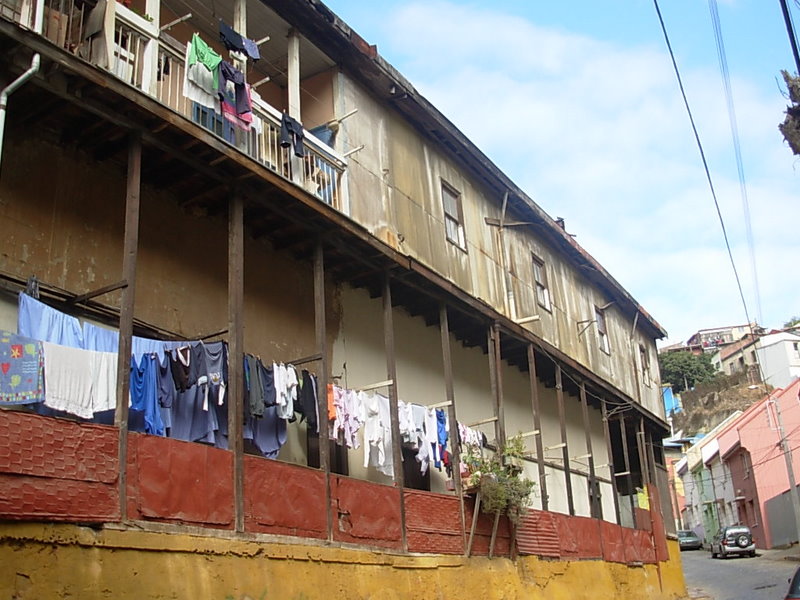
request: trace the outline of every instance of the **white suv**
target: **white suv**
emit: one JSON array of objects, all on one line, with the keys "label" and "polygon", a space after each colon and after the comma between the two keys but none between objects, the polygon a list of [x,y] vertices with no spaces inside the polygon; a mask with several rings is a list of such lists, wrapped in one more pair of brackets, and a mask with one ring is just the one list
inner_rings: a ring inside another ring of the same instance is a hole
[{"label": "white suv", "polygon": [[750,529],[745,526],[737,525],[733,526],[722,527],[713,538],[711,542],[711,554],[712,558],[720,557],[725,558],[731,555],[747,555],[753,558],[756,554],[756,549]]}]

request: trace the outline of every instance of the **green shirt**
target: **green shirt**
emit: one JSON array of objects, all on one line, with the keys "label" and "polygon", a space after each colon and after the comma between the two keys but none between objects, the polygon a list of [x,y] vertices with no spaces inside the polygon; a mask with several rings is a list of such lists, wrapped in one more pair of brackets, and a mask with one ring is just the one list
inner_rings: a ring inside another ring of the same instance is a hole
[{"label": "green shirt", "polygon": [[189,64],[190,66],[198,62],[206,66],[213,74],[213,82],[215,91],[219,89],[218,71],[218,67],[223,58],[206,44],[196,32],[192,38],[189,55]]}]

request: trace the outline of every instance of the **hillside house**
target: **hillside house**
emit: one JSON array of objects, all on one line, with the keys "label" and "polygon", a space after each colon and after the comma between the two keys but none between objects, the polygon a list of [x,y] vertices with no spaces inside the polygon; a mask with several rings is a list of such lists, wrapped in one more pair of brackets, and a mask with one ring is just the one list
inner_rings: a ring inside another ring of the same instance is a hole
[{"label": "hillside house", "polygon": [[[119,598],[128,581],[114,565],[123,548],[145,569],[152,553],[169,555],[170,569],[146,585],[162,595],[178,582],[198,597],[252,594],[268,584],[281,597],[313,597],[328,585],[375,591],[374,573],[389,568],[384,585],[408,589],[400,566],[446,595],[464,569],[477,569],[475,595],[491,599],[501,576],[518,591],[530,586],[515,574],[482,571],[464,555],[541,556],[565,560],[595,558],[648,597],[668,596],[683,586],[674,541],[666,542],[659,506],[670,506],[661,438],[667,435],[654,342],[666,333],[620,284],[366,42],[318,0],[135,0],[123,3],[107,0],[0,0],[0,79],[9,85],[0,168],[0,329],[22,335],[52,316],[54,328],[77,327],[74,343],[45,338],[50,357],[62,347],[114,354],[116,385],[104,419],[18,403],[1,412],[0,493],[3,568],[24,574],[34,598],[61,593],[70,585],[113,589]],[[129,373],[147,360],[168,361],[175,348],[206,349],[214,343],[228,358],[206,396],[203,430],[177,436],[178,423],[138,426]],[[460,425],[478,434],[488,454],[521,433],[526,453],[522,472],[536,483],[531,510],[518,528],[485,515],[474,519],[475,497],[462,494]],[[294,364],[305,390],[304,418],[276,420],[269,448],[257,440],[265,419],[252,413],[254,366]],[[380,464],[364,458],[364,429],[347,445],[328,417],[328,385],[382,402]],[[417,450],[402,441],[404,407],[438,408],[453,471],[433,466],[421,475]],[[16,549],[20,540],[26,549],[53,548],[49,566]],[[224,564],[245,575],[207,578],[202,570]],[[243,565],[259,554],[275,560],[256,570]],[[308,576],[276,578],[290,564]],[[88,545],[105,558],[77,559]],[[185,548],[203,548],[211,567]]]}]

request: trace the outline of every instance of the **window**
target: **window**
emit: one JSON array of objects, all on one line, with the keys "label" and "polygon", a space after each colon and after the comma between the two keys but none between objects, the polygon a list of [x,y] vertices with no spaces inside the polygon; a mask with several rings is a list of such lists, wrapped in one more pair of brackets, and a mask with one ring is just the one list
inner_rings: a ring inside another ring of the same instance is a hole
[{"label": "window", "polygon": [[744,478],[749,478],[750,474],[750,467],[749,458],[748,454],[743,453],[741,456],[741,463],[743,475]]},{"label": "window", "polygon": [[608,336],[605,312],[605,310],[595,306],[595,316],[599,340],[599,346],[602,351],[606,353],[610,353],[610,346]]},{"label": "window", "polygon": [[443,181],[442,182],[442,196],[444,211],[445,228],[447,240],[454,244],[462,250],[466,251],[466,245],[463,214],[460,193]]},{"label": "window", "polygon": [[639,346],[640,364],[642,374],[642,378],[644,382],[648,387],[651,385],[650,368],[650,359],[649,354],[646,349],[644,345],[640,344]]},{"label": "window", "polygon": [[544,261],[535,255],[533,255],[533,269],[536,297],[538,304],[542,307],[549,311],[551,310],[551,302],[545,265]]}]

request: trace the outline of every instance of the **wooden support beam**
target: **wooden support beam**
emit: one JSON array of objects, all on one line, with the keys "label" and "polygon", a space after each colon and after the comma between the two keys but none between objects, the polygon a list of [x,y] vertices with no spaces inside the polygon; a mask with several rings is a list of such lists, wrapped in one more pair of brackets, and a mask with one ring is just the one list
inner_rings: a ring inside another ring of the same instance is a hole
[{"label": "wooden support beam", "polygon": [[122,289],[128,286],[128,281],[124,279],[116,283],[111,284],[90,292],[76,296],[68,300],[68,303],[73,305],[82,303],[88,300],[110,292]]},{"label": "wooden support beam", "polygon": [[387,379],[392,381],[389,391],[389,398],[392,441],[393,466],[394,484],[400,494],[400,509],[402,548],[404,552],[408,551],[405,508],[403,467],[398,409],[398,400],[395,347],[393,320],[393,313],[391,297],[391,283],[389,271],[384,274],[383,289],[383,314],[384,336],[387,371]]},{"label": "wooden support beam", "polygon": [[288,39],[287,62],[287,80],[288,110],[289,116],[301,122],[300,71],[300,34],[293,28],[289,30]]},{"label": "wooden support beam", "polygon": [[501,349],[501,334],[499,324],[496,322],[493,326],[494,348],[495,392],[495,404],[496,408],[495,413],[498,418],[496,424],[498,448],[502,450],[505,446],[506,442],[506,435],[504,415],[504,402]]},{"label": "wooden support beam", "polygon": [[228,319],[229,341],[229,378],[227,391],[228,411],[228,427],[229,447],[233,450],[234,504],[235,527],[237,532],[244,532],[244,449],[243,445],[244,377],[243,371],[244,337],[243,301],[244,293],[244,238],[243,197],[235,190],[229,202],[228,231]]},{"label": "wooden support beam", "polygon": [[[635,504],[633,490],[634,490],[631,472],[631,467],[629,453],[628,449],[627,434],[624,415],[620,414],[618,420],[622,442],[623,455],[626,481],[629,494],[629,500],[633,523],[633,527],[636,528],[637,524],[637,519],[635,509]],[[616,475],[612,479],[616,479]]]},{"label": "wooden support beam", "polygon": [[639,454],[640,470],[642,478],[642,487],[645,488],[647,484],[652,482],[646,445],[644,418],[640,417],[637,424],[637,431],[636,435],[637,443],[637,449]]},{"label": "wooden support beam", "polygon": [[117,373],[117,394],[115,414],[115,424],[119,430],[118,450],[119,470],[118,476],[120,508],[120,517],[123,522],[128,520],[127,505],[127,477],[129,394],[133,327],[140,213],[140,197],[142,150],[141,136],[133,131],[129,137],[124,235],[123,246],[122,269],[123,280],[130,283],[124,288],[121,301],[119,328],[119,343]]},{"label": "wooden support beam", "polygon": [[[528,344],[527,354],[528,358],[529,376],[530,390],[535,430],[541,431],[541,415],[540,402],[536,370],[534,347],[533,344]],[[547,511],[549,504],[544,460],[544,456],[542,435],[536,435],[535,438],[538,478],[540,489],[542,506],[542,510]]]},{"label": "wooden support beam", "polygon": [[316,243],[313,264],[315,313],[315,328],[316,346],[320,363],[317,378],[317,408],[318,416],[320,467],[325,475],[326,512],[327,536],[330,542],[333,538],[333,517],[331,503],[330,460],[330,422],[328,418],[327,397],[327,392],[329,373],[327,340],[326,317],[324,250],[322,240],[318,239]]},{"label": "wooden support beam", "polygon": [[454,398],[454,383],[447,308],[445,303],[439,303],[439,319],[445,387],[445,393],[450,429],[449,435],[451,443],[451,450],[453,466],[454,490],[459,499],[459,506],[463,547],[466,554],[467,544],[465,527],[466,523],[464,499],[460,468],[461,461],[458,428]]},{"label": "wooden support beam", "polygon": [[614,506],[616,519],[617,524],[621,524],[618,489],[615,474],[615,469],[613,455],[613,448],[610,434],[609,421],[606,400],[601,398],[601,407],[604,430],[604,435],[606,443],[610,476],[613,493]]},{"label": "wooden support beam", "polygon": [[588,455],[589,475],[588,482],[589,492],[588,497],[590,504],[590,514],[593,518],[602,519],[602,506],[599,495],[599,487],[597,483],[595,469],[595,463],[593,453],[590,423],[589,419],[588,402],[586,394],[585,384],[581,381],[580,386],[580,398],[585,436],[586,448],[586,452]]},{"label": "wooden support beam", "polygon": [[575,515],[575,510],[570,468],[570,456],[568,442],[564,398],[562,380],[562,374],[560,365],[556,364],[556,369],[555,373],[558,410],[561,436],[561,444],[563,465],[569,512],[570,515]]}]

